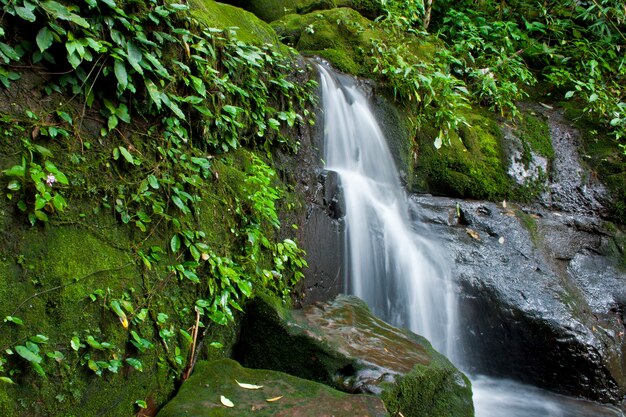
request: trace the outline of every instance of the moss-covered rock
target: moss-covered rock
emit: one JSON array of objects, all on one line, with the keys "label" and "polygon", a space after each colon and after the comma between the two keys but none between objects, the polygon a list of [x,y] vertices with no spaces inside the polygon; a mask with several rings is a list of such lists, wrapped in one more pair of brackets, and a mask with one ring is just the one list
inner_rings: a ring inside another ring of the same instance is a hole
[{"label": "moss-covered rock", "polygon": [[367,75],[367,70],[362,67],[370,48],[372,39],[379,39],[383,36],[382,32],[375,28],[372,22],[365,18],[356,11],[348,8],[335,8],[337,9],[319,11],[303,15],[289,14],[271,24],[278,35],[289,45],[294,47],[303,54],[316,55],[328,60],[339,70],[355,75]]},{"label": "moss-covered rock", "polygon": [[442,355],[434,350],[427,340],[409,331],[395,328],[374,317],[364,302],[353,296],[339,296],[332,301],[306,307],[302,310],[288,310],[269,297],[259,297],[251,307],[243,323],[241,339],[235,351],[246,366],[278,370],[302,377],[326,383],[349,392],[367,392],[381,394],[390,413],[395,414],[399,412],[406,416],[473,416],[470,381]]},{"label": "moss-covered rock", "polygon": [[[277,371],[246,369],[233,360],[225,359],[217,361],[198,363],[191,377],[185,383],[176,397],[158,413],[158,417],[200,417],[235,416],[332,417],[382,417],[387,415],[383,403],[376,397],[364,395],[350,395],[333,389],[325,385],[302,379]],[[257,389],[247,389],[240,386],[237,382],[261,386]],[[221,397],[232,402],[232,407],[225,406]]]},{"label": "moss-covered rock", "polygon": [[327,10],[339,7],[347,7],[355,10],[369,19],[373,20],[384,13],[381,1],[377,0],[270,0],[228,0],[224,2],[240,7],[253,13],[266,22],[272,22],[281,18],[289,14],[308,14],[316,11]]},{"label": "moss-covered rock", "polygon": [[414,191],[467,198],[500,199],[507,197],[511,194],[511,181],[506,172],[506,165],[503,160],[502,145],[502,134],[498,125],[492,117],[480,111],[475,111],[464,114],[470,125],[461,127],[458,134],[450,133],[449,143],[437,150],[433,144],[437,132],[424,128],[417,136],[417,160],[411,186]]},{"label": "moss-covered rock", "polygon": [[191,0],[190,7],[193,16],[202,22],[212,27],[220,29],[236,28],[237,37],[244,42],[258,45],[268,43],[279,46],[280,42],[276,34],[269,25],[261,20],[252,13],[231,5],[219,3],[213,0]]}]

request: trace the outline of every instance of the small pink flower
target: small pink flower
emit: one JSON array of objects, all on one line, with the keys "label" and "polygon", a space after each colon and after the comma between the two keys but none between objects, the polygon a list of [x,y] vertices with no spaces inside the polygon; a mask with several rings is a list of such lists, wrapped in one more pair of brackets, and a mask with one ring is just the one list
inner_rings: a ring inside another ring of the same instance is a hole
[{"label": "small pink flower", "polygon": [[52,174],[48,174],[46,179],[46,183],[48,186],[52,186],[57,180],[55,176]]}]

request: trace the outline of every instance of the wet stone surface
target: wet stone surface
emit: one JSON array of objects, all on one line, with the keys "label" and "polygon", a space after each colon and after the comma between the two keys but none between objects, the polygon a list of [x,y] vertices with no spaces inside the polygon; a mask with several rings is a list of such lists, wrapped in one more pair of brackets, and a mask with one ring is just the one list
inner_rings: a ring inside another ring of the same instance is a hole
[{"label": "wet stone surface", "polygon": [[458,284],[459,300],[459,340],[465,341],[460,347],[468,368],[473,372],[512,378],[559,392],[606,402],[622,402],[626,391],[626,346],[624,314],[626,275],[615,257],[610,255],[611,242],[618,232],[594,217],[520,206],[420,196],[414,199],[417,206],[417,217],[430,225],[430,230],[448,251]]},{"label": "wet stone surface", "polygon": [[396,328],[374,317],[365,303],[356,297],[340,295],[332,301],[310,305],[301,310],[286,310],[269,299],[258,298],[250,309],[243,325],[240,344],[236,347],[236,356],[245,366],[279,370],[301,377],[326,383],[344,391],[356,393],[363,392],[381,395],[390,413],[401,411],[405,417],[438,415],[455,416],[473,416],[470,381],[442,355],[433,349],[427,340],[407,330]]}]

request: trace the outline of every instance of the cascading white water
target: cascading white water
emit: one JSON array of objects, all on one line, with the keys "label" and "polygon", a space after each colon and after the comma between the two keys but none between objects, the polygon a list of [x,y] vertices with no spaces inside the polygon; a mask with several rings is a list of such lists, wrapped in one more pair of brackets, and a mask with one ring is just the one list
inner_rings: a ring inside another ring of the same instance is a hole
[{"label": "cascading white water", "polygon": [[399,181],[398,173],[383,134],[371,111],[366,97],[348,77],[342,83],[324,67],[320,66],[323,103],[326,168],[336,172],[340,178],[346,209],[347,256],[346,265],[346,286],[349,292],[365,300],[376,315],[397,326],[406,327],[427,337],[435,347],[449,356],[453,355],[451,337],[455,313],[455,299],[450,287],[450,273],[432,242],[413,232],[409,218],[409,209],[406,196]]},{"label": "cascading white water", "polygon": [[[452,286],[451,273],[442,251],[430,240],[416,233],[409,217],[409,206],[384,136],[368,104],[368,100],[352,78],[336,74],[322,65],[318,65],[321,78],[326,169],[338,173],[345,203],[346,239],[346,285],[347,291],[365,300],[377,316],[397,326],[406,327],[428,338],[435,347],[458,365],[460,361],[455,354],[456,299]],[[624,416],[619,410],[561,396],[518,383],[480,376],[470,377],[473,383],[476,417],[545,417]]]}]

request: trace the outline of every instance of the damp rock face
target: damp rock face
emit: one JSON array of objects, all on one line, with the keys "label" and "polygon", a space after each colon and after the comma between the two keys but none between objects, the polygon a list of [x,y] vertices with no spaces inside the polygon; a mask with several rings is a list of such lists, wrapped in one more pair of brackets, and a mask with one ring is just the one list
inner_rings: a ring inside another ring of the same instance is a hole
[{"label": "damp rock face", "polygon": [[537,207],[421,196],[414,198],[419,215],[446,248],[454,265],[453,271],[459,289],[459,338],[464,342],[459,348],[466,362],[464,366],[474,372],[511,378],[559,392],[605,402],[622,403],[626,393],[626,322],[624,313],[626,304],[626,275],[621,265],[623,233],[613,225],[592,216],[547,210]]},{"label": "damp rock face", "polygon": [[210,362],[198,362],[192,375],[183,385],[177,396],[160,411],[157,417],[226,417],[230,416],[285,417],[382,417],[387,415],[384,405],[379,398],[369,395],[352,395],[341,392],[322,384],[302,379],[278,371],[247,369],[229,358]]},{"label": "damp rock face", "polygon": [[376,394],[381,396],[392,416],[399,412],[408,417],[443,415],[448,416],[473,416],[472,394],[469,380],[442,355],[433,349],[427,340],[407,330],[396,328],[374,317],[365,303],[357,297],[340,295],[332,301],[310,305],[301,310],[286,310],[269,298],[259,297],[251,307],[243,325],[240,344],[236,347],[236,355],[246,366],[277,370],[308,379],[325,383],[347,392]]}]

